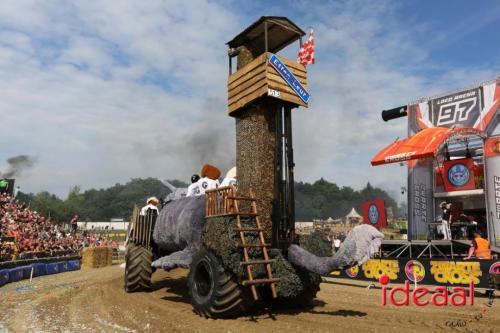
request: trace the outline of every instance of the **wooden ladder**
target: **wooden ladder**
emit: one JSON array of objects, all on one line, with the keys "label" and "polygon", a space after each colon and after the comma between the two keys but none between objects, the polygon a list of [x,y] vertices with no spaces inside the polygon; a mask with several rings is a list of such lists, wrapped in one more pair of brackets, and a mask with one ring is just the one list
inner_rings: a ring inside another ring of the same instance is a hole
[{"label": "wooden ladder", "polygon": [[[269,284],[270,286],[273,298],[277,298],[276,282],[281,280],[278,278],[273,278],[271,264],[275,262],[275,260],[269,258],[268,249],[271,245],[266,243],[264,237],[263,230],[260,223],[256,202],[252,189],[249,189],[250,197],[229,196],[228,199],[232,199],[234,203],[234,214],[236,217],[236,227],[234,230],[239,232],[241,241],[240,247],[243,249],[243,261],[240,262],[240,266],[245,266],[247,271],[248,279],[242,282],[244,286],[250,286],[254,300],[258,300],[259,296],[257,292],[256,285],[262,285]],[[267,278],[261,279],[253,279],[252,267],[256,265],[265,265],[267,274]],[[263,260],[250,260],[249,255],[249,248],[262,248]],[[248,244],[245,237],[245,232],[258,232],[259,243],[255,244]],[[241,221],[241,216],[254,218],[255,222],[255,228],[245,227],[242,226]],[[238,201],[249,201],[251,204],[251,212],[240,212],[239,209]]]}]

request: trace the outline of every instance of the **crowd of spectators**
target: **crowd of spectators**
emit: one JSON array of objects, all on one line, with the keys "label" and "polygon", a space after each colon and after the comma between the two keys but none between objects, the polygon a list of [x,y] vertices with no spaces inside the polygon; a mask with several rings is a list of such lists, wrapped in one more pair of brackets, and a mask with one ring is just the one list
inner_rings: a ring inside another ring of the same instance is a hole
[{"label": "crowd of spectators", "polygon": [[76,228],[64,228],[62,225],[54,223],[51,219],[43,216],[39,213],[30,209],[28,205],[12,198],[7,193],[0,194],[0,262],[16,260],[33,259],[62,256],[79,255],[84,247],[95,246],[117,246],[109,241],[103,236],[95,235],[87,232],[79,233]]}]

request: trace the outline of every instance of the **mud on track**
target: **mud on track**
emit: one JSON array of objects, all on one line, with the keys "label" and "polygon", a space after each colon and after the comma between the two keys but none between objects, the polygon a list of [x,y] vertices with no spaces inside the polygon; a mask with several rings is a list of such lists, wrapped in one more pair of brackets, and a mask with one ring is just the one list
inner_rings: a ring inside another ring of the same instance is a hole
[{"label": "mud on track", "polygon": [[[31,285],[27,280],[0,287],[0,332],[260,332],[347,332],[395,332],[399,333],[416,332],[500,332],[500,298],[496,298],[492,307],[487,307],[487,298],[476,298],[474,307],[447,307],[441,308],[430,306],[419,308],[412,306],[397,308],[393,306],[381,307],[380,302],[381,290],[331,283],[345,280],[330,280],[322,285],[314,307],[303,311],[291,310],[265,310],[233,320],[206,320],[194,314],[187,295],[186,278],[187,270],[175,270],[168,273],[159,270],[153,275],[154,291],[147,293],[126,294],[123,289],[123,268],[113,267],[72,272],[36,278]],[[467,326],[459,328],[448,328],[445,322],[463,320]]]}]

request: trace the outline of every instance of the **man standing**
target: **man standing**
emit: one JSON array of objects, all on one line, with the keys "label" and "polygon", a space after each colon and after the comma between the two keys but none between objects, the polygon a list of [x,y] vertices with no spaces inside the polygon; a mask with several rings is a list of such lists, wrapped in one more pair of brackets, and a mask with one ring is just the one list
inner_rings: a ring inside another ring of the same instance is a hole
[{"label": "man standing", "polygon": [[76,233],[78,225],[77,225],[79,217],[76,213],[72,219],[71,219],[70,223],[72,228],[72,232],[75,233]]},{"label": "man standing", "polygon": [[341,243],[341,241],[337,235],[335,235],[334,238],[333,242],[335,251],[336,254],[339,251]]},{"label": "man standing", "polygon": [[450,220],[451,218],[451,203],[442,202],[440,206],[441,206],[442,212],[442,228],[443,236],[444,234],[443,240],[451,240]]}]

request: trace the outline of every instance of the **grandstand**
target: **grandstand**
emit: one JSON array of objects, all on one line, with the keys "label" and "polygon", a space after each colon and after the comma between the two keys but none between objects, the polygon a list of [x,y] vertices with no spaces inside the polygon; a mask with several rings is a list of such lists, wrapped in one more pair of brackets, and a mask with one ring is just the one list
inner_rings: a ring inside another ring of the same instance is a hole
[{"label": "grandstand", "polygon": [[44,217],[39,213],[30,209],[26,204],[14,199],[7,193],[2,193],[0,196],[0,263],[28,260],[61,257],[79,257],[83,248],[91,246],[119,246],[115,242],[111,242],[103,235],[96,235],[87,232],[81,233],[65,231],[61,224],[56,223],[49,218]]}]

